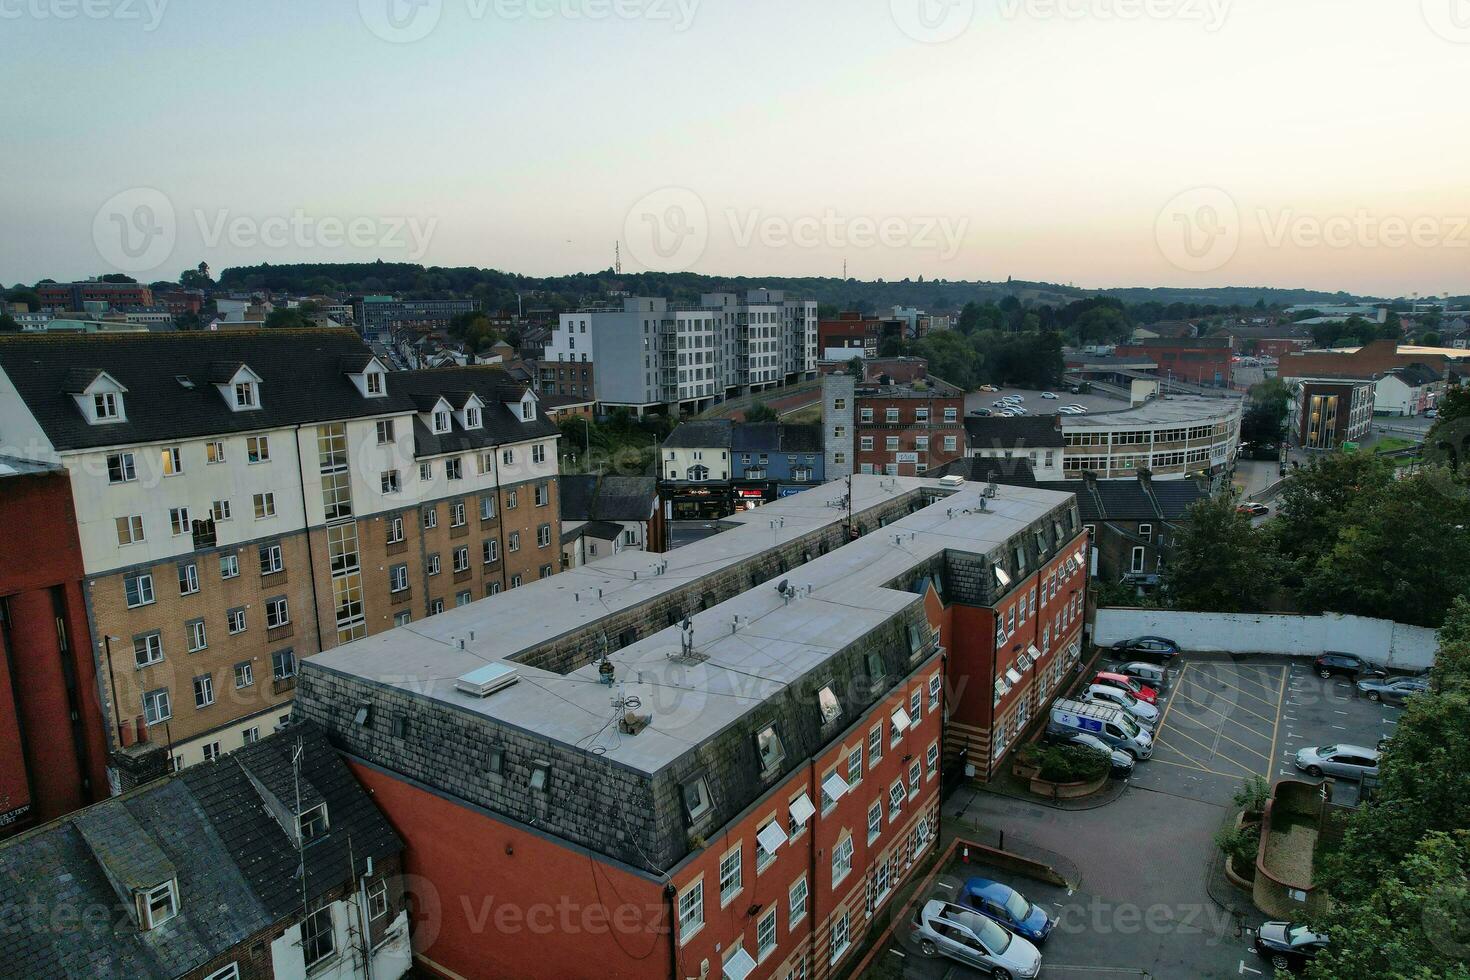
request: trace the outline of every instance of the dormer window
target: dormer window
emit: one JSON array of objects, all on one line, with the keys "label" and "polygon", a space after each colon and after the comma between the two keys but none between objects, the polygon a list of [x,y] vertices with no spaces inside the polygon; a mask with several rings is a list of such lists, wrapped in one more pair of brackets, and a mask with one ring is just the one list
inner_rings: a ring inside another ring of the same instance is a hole
[{"label": "dormer window", "polygon": [[382,396],[385,392],[384,387],[384,378],[382,373],[374,371],[366,374],[364,378],[366,391],[369,396]]},{"label": "dormer window", "polygon": [[151,930],[171,920],[178,913],[178,898],[175,880],[170,880],[139,894],[139,920],[145,932]]},{"label": "dormer window", "polygon": [[114,420],[119,417],[119,399],[115,393],[109,392],[94,395],[94,419],[100,422]]},{"label": "dormer window", "polygon": [[328,825],[326,805],[323,803],[300,814],[297,819],[299,836],[302,844],[306,844],[323,836],[328,832]]},{"label": "dormer window", "polygon": [[240,362],[218,362],[210,365],[209,378],[232,411],[238,412],[255,410],[261,408],[261,390],[262,378],[247,365]]},{"label": "dormer window", "polygon": [[535,419],[535,406],[534,401],[527,399],[521,403],[521,421],[530,421]]},{"label": "dormer window", "polygon": [[481,427],[481,420],[480,409],[473,407],[468,407],[465,412],[465,427],[468,429],[477,429]]},{"label": "dormer window", "polygon": [[440,410],[433,413],[433,430],[436,434],[449,432],[451,428],[451,415],[450,411]]},{"label": "dormer window", "polygon": [[237,410],[249,409],[257,406],[255,384],[251,382],[241,382],[234,385],[235,399],[235,406]]}]

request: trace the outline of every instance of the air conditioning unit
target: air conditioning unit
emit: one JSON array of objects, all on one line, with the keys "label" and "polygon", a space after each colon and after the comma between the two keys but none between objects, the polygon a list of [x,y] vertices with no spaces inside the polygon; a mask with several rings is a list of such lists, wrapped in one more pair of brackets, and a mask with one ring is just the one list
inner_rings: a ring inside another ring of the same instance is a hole
[{"label": "air conditioning unit", "polygon": [[941,478],[939,482],[943,487],[957,489],[962,488],[965,482],[964,478],[959,475],[948,475]]}]

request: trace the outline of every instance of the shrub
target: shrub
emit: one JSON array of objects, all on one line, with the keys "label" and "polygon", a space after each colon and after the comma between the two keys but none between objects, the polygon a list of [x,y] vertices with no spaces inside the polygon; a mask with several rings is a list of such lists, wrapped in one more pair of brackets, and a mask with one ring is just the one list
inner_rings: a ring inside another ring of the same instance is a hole
[{"label": "shrub", "polygon": [[1261,828],[1260,824],[1247,824],[1240,827],[1226,827],[1217,832],[1215,839],[1216,845],[1231,860],[1238,871],[1243,871],[1254,868],[1255,860],[1259,847]]},{"label": "shrub", "polygon": [[1242,811],[1258,813],[1264,811],[1266,805],[1270,798],[1270,786],[1267,780],[1259,776],[1252,776],[1243,782],[1232,798],[1234,805]]},{"label": "shrub", "polygon": [[1110,756],[1089,747],[1077,745],[1057,745],[1040,750],[1037,762],[1040,769],[1040,778],[1047,781],[1060,783],[1087,782],[1100,778],[1108,772],[1111,764]]}]

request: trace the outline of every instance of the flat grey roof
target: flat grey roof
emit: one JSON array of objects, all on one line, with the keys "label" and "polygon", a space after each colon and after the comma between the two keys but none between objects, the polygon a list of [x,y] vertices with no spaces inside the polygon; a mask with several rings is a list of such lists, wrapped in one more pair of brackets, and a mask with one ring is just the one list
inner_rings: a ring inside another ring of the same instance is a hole
[{"label": "flat grey roof", "polygon": [[[705,661],[692,665],[681,660],[681,630],[672,626],[611,654],[618,685],[601,685],[595,661],[566,675],[517,663],[518,683],[480,700],[454,689],[459,675],[512,657],[818,529],[846,520],[844,481],[836,481],[729,519],[736,527],[662,556],[628,551],[312,657],[305,664],[390,686],[602,755],[650,775],[699,745],[916,601],[917,596],[883,586],[946,549],[985,555],[1068,501],[1071,494],[1002,486],[980,513],[984,485],[969,483],[949,497],[796,568],[784,577],[800,594],[789,601],[777,593],[777,581],[762,584],[692,617],[694,649]],[[936,480],[855,475],[853,485],[855,513],[919,489],[953,491]],[[618,694],[640,699],[639,714],[653,714],[652,725],[635,736],[619,735],[611,699]],[[659,561],[667,561],[667,572],[653,574]]]},{"label": "flat grey roof", "polygon": [[1178,423],[1213,422],[1241,413],[1242,401],[1234,398],[1174,397],[1158,399],[1137,407],[1120,411],[1086,416],[1062,416],[1063,430],[1102,428],[1110,429]]}]

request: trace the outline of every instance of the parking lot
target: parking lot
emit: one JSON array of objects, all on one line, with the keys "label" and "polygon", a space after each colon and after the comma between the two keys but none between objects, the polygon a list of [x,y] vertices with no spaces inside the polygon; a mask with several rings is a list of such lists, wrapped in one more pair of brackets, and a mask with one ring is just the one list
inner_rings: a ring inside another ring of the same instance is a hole
[{"label": "parking lot", "polygon": [[1018,395],[1024,399],[1023,404],[1030,415],[1055,415],[1061,405],[1077,404],[1086,408],[1090,414],[1121,411],[1129,407],[1125,402],[1097,393],[1082,395],[1072,395],[1066,385],[1054,389],[1057,400],[1043,399],[1041,391],[1012,388],[1003,388],[997,392],[976,391],[966,395],[966,414],[979,409],[991,410],[994,402],[1006,395]]},{"label": "parking lot", "polygon": [[1162,714],[1155,733],[1154,759],[1139,765],[1132,779],[1133,787],[1225,805],[1244,779],[1255,775],[1274,781],[1285,777],[1309,779],[1291,763],[1298,749],[1344,742],[1374,747],[1382,735],[1391,734],[1399,710],[1355,697],[1352,683],[1342,678],[1320,679],[1308,663],[1269,658],[1240,660],[1186,655],[1170,673],[1170,690],[1162,699]]}]

